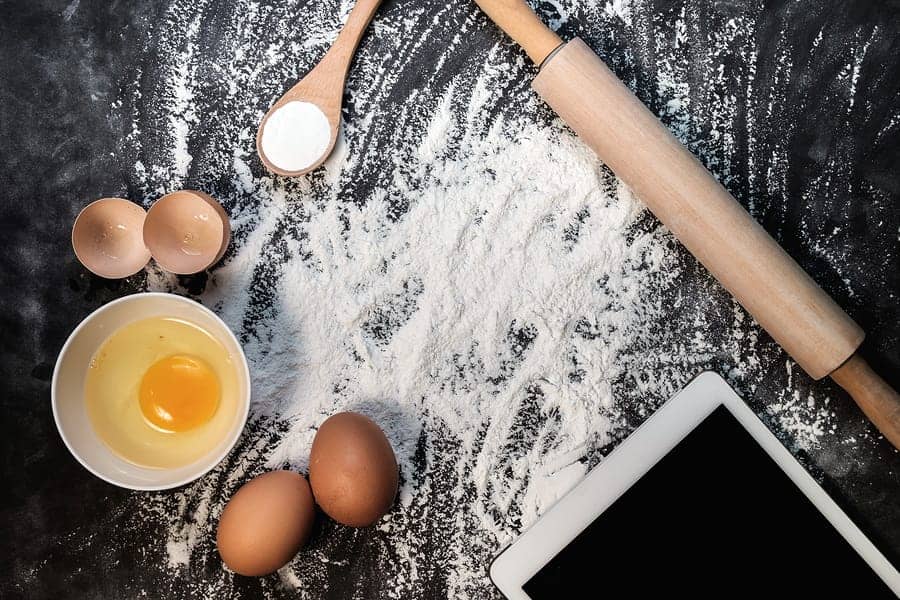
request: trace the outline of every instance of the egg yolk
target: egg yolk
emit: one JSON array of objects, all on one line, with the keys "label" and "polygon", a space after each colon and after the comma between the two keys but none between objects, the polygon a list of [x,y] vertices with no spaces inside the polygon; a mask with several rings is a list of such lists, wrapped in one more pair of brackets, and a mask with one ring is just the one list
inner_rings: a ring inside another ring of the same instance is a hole
[{"label": "egg yolk", "polygon": [[141,409],[145,419],[154,426],[167,432],[180,432],[192,429],[210,420],[218,407],[220,396],[220,387],[218,379],[212,369],[203,361],[197,358],[185,355],[173,355],[155,362],[146,372],[140,384],[139,399]]}]

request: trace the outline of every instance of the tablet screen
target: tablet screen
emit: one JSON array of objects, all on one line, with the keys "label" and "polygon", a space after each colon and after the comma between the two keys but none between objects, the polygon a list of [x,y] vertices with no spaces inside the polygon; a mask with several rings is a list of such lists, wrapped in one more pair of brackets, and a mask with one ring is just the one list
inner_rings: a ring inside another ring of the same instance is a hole
[{"label": "tablet screen", "polygon": [[890,590],[723,405],[718,408],[523,586],[533,600],[568,598],[670,597],[677,598],[780,597],[789,598],[895,598]]}]

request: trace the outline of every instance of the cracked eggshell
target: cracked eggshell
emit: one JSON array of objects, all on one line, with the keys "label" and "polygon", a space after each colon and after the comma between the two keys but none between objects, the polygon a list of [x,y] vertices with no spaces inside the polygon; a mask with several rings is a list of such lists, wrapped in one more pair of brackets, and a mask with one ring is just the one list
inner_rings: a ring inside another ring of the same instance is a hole
[{"label": "cracked eggshell", "polygon": [[227,214],[220,204],[208,194],[193,190],[181,190],[162,196],[148,211],[144,225],[143,239],[152,256],[163,270],[184,275],[201,272],[218,262],[224,254],[230,239],[230,226]]},{"label": "cracked eggshell", "polygon": [[94,274],[109,279],[123,278],[135,274],[145,267],[150,258],[150,252],[144,242],[142,234],[146,213],[142,207],[130,201],[120,198],[103,198],[88,205],[79,214],[75,221],[72,232],[72,245],[76,256],[81,263]]}]

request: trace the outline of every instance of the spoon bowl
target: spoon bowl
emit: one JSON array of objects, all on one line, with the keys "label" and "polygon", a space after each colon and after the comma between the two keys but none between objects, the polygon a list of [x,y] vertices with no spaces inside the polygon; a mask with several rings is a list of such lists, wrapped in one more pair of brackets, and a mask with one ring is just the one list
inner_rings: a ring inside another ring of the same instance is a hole
[{"label": "spoon bowl", "polygon": [[301,176],[321,166],[331,153],[336,143],[340,125],[343,95],[348,70],[360,40],[382,0],[358,0],[335,42],[318,64],[303,78],[274,103],[262,120],[256,136],[257,151],[263,164],[269,171],[282,176]]},{"label": "spoon bowl", "polygon": [[[271,108],[262,121],[257,134],[257,150],[261,160],[269,171],[286,177],[301,176],[318,168],[328,157],[335,146],[340,125],[340,106],[335,110],[326,106],[323,111],[320,99],[313,98],[301,91],[295,94],[287,93]],[[309,76],[300,82],[308,81]]]}]

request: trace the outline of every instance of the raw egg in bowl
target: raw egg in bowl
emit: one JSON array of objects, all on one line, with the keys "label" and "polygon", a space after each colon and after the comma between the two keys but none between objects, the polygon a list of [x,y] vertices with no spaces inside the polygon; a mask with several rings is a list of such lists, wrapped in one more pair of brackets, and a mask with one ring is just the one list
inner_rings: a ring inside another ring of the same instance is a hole
[{"label": "raw egg in bowl", "polygon": [[238,440],[249,414],[250,378],[246,358],[235,336],[223,321],[211,311],[193,300],[168,293],[139,293],[110,302],[89,315],[71,334],[59,355],[53,375],[51,397],[53,413],[61,437],[74,456],[89,471],[112,484],[136,490],[157,490],[178,487],[205,474],[223,459]]}]

